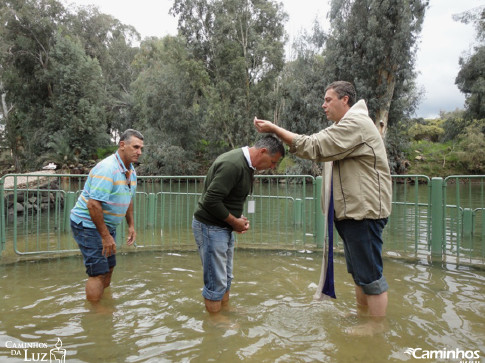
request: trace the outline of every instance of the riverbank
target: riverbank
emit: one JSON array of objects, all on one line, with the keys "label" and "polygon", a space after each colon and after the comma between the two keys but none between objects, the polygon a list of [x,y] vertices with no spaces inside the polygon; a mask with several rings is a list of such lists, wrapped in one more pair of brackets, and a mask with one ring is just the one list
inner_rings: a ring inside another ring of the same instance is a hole
[{"label": "riverbank", "polygon": [[37,183],[42,182],[47,180],[47,178],[40,176],[36,177],[31,175],[50,175],[55,174],[55,170],[41,170],[43,171],[38,171],[17,175],[16,177],[12,176],[7,176],[4,180],[4,189],[12,189],[15,184],[15,179],[16,179],[18,187],[24,186],[33,182]]}]

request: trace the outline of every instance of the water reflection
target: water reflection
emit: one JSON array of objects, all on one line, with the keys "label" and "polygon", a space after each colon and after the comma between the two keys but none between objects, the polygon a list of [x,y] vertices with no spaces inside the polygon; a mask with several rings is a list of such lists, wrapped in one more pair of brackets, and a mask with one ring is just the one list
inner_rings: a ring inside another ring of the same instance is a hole
[{"label": "water reflection", "polygon": [[5,341],[46,342],[51,348],[60,337],[67,352],[66,361],[91,362],[96,361],[117,362],[245,361],[270,362],[278,361],[325,362],[369,361],[373,362],[404,361],[411,359],[405,352],[408,347],[427,349],[479,349],[485,357],[485,343],[483,333],[485,329],[485,278],[483,272],[470,269],[449,270],[418,263],[412,264],[385,259],[385,273],[390,285],[387,331],[372,337],[355,338],[346,334],[345,330],[363,322],[355,315],[353,284],[346,271],[343,256],[337,254],[335,264],[337,300],[318,302],[312,300],[320,269],[321,253],[271,252],[253,252],[237,250],[235,257],[235,278],[232,291],[230,311],[222,313],[229,324],[215,324],[206,313],[201,295],[202,277],[197,252],[166,253],[156,252],[119,255],[111,286],[99,305],[94,306],[84,300],[84,271],[81,258],[76,257],[46,261],[28,262],[0,266],[0,292],[4,297],[0,310],[0,360],[17,361],[5,347]]}]

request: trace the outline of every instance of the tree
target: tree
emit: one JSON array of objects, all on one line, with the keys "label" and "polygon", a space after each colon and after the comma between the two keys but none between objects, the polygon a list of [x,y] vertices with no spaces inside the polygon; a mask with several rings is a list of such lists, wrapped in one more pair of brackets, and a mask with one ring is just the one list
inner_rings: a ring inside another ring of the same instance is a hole
[{"label": "tree", "polygon": [[71,15],[69,28],[71,34],[76,34],[81,41],[87,56],[97,60],[102,70],[106,94],[104,107],[106,116],[107,131],[117,133],[133,126],[133,122],[130,115],[132,103],[132,95],[130,89],[130,85],[136,78],[138,74],[136,69],[132,65],[134,59],[139,50],[137,45],[140,41],[140,34],[131,26],[123,24],[117,19],[109,15],[101,13],[96,7],[89,6],[78,8],[76,13]]},{"label": "tree", "polygon": [[366,99],[370,113],[382,135],[385,136],[388,126],[398,121],[407,113],[412,113],[418,100],[414,82],[416,75],[414,68],[416,50],[428,0],[332,0],[330,16],[332,29],[327,43],[326,60],[326,78],[330,80],[346,80],[355,84],[359,98]]},{"label": "tree", "polygon": [[1,51],[2,74],[1,73],[5,103],[8,107],[2,108],[5,116],[5,109],[9,110],[5,129],[7,145],[12,151],[15,169],[19,171],[35,161],[38,150],[35,150],[35,131],[41,129],[45,115],[46,105],[52,94],[52,84],[42,79],[44,74],[50,65],[50,51],[54,43],[54,38],[57,28],[62,22],[65,11],[61,4],[54,0],[29,1],[15,0],[1,0],[0,26],[3,44]]},{"label": "tree", "polygon": [[71,13],[56,0],[0,0],[0,34],[2,38],[0,45],[0,87],[2,91],[2,118],[5,122],[6,144],[12,150],[16,171],[37,167],[41,156],[48,150],[47,144],[54,137],[65,137],[80,161],[92,158],[97,147],[103,147],[109,140],[109,136],[131,122],[126,120],[131,100],[129,88],[136,75],[130,67],[138,48],[132,46],[132,42],[140,39],[138,34],[131,26],[125,26],[110,16],[101,14],[95,9],[81,9],[78,14]]},{"label": "tree", "polygon": [[255,115],[263,115],[272,111],[272,94],[275,80],[284,65],[284,31],[283,22],[287,15],[280,9],[280,5],[270,0],[175,0],[171,12],[179,17],[178,32],[186,39],[188,48],[193,52],[195,58],[203,62],[211,81],[210,99],[204,124],[205,129],[209,131],[206,136],[207,141],[217,144],[221,141],[231,148],[250,143],[254,140],[255,132],[249,123]]},{"label": "tree", "polygon": [[454,19],[466,23],[472,22],[476,24],[477,38],[478,45],[474,48],[475,52],[471,55],[467,57],[460,57],[459,64],[461,68],[455,80],[455,84],[457,85],[461,92],[465,94],[466,98],[465,102],[466,106],[466,117],[470,119],[485,119],[485,28],[485,5],[454,16]]},{"label": "tree", "polygon": [[140,171],[152,174],[192,174],[197,173],[203,160],[197,155],[200,139],[203,138],[202,125],[204,102],[210,82],[204,66],[201,61],[195,59],[186,49],[184,39],[177,37],[168,36],[162,39],[155,38],[147,39],[141,44],[140,52],[135,59],[134,67],[140,70],[139,76],[132,85],[133,95],[133,115],[136,127],[146,132],[146,142],[144,162]]},{"label": "tree", "polygon": [[42,131],[38,131],[40,137],[36,148],[42,150],[46,139],[55,141],[59,137],[63,138],[71,148],[76,157],[81,160],[95,159],[96,149],[108,145],[109,139],[106,130],[105,114],[103,110],[105,99],[104,79],[98,61],[86,55],[79,39],[57,32],[55,44],[50,53],[51,65],[44,75],[46,81],[52,85],[52,94],[45,112]]},{"label": "tree", "polygon": [[[292,44],[294,59],[287,62],[277,80],[276,87],[273,97],[275,103],[273,118],[275,123],[293,132],[300,134],[312,134],[331,124],[326,118],[321,107],[327,81],[323,76],[326,64],[325,59],[322,54],[327,38],[319,23],[315,22],[311,33],[304,32]],[[320,174],[319,164],[287,155],[291,162],[284,162],[287,167],[284,173],[293,174],[309,174],[316,175]]]}]

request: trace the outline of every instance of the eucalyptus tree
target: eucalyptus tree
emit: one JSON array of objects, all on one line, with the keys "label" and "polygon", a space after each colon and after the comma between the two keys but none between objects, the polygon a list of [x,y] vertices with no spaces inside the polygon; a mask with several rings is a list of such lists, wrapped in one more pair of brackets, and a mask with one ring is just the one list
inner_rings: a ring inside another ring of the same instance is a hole
[{"label": "eucalyptus tree", "polygon": [[370,114],[381,132],[385,136],[388,127],[399,120],[405,115],[415,111],[418,95],[415,86],[416,73],[414,67],[417,48],[428,0],[332,0],[330,13],[331,33],[327,43],[326,60],[326,78],[334,80],[346,80],[354,83],[359,97],[367,100]]},{"label": "eucalyptus tree", "polygon": [[71,16],[69,28],[72,34],[76,34],[82,43],[85,51],[88,56],[98,61],[101,68],[106,95],[104,107],[108,131],[116,133],[130,127],[133,122],[130,115],[130,111],[132,104],[132,97],[130,86],[137,76],[136,70],[132,65],[135,56],[139,50],[138,45],[141,39],[139,34],[134,27],[122,23],[111,15],[100,13],[98,8],[90,6],[76,8]]},{"label": "eucalyptus tree", "polygon": [[42,77],[52,86],[52,94],[45,110],[45,117],[40,135],[42,136],[36,147],[41,150],[47,140],[55,140],[61,138],[71,147],[71,151],[77,160],[85,160],[95,159],[97,149],[109,144],[109,138],[106,132],[106,127],[104,107],[106,94],[102,71],[97,60],[90,57],[85,53],[82,44],[78,38],[57,32],[55,44],[49,53],[51,65]]},{"label": "eucalyptus tree", "polygon": [[460,14],[455,15],[453,19],[466,23],[474,23],[476,28],[476,39],[477,43],[474,47],[474,51],[471,55],[460,57],[459,62],[460,66],[460,70],[455,80],[455,84],[466,97],[466,117],[472,119],[485,119],[485,26],[485,6],[480,6]]},{"label": "eucalyptus tree", "polygon": [[43,77],[51,65],[50,52],[55,42],[55,35],[58,27],[66,13],[64,7],[58,2],[54,0],[1,0],[0,15],[0,25],[3,45],[1,49],[2,79],[5,103],[9,105],[9,111],[5,129],[7,145],[12,151],[15,166],[17,170],[24,168],[35,159],[39,151],[35,149],[39,138],[35,137],[41,131],[45,118],[45,112],[53,93],[53,85]]},{"label": "eucalyptus tree", "polygon": [[255,134],[251,121],[255,115],[267,114],[272,108],[271,94],[274,89],[275,81],[284,64],[284,43],[285,39],[284,22],[287,17],[279,3],[268,0],[175,0],[171,12],[178,17],[178,29],[196,58],[202,61],[210,78],[212,88],[209,97],[209,104],[204,122],[206,141],[210,143],[223,143],[230,148],[254,142]]},{"label": "eucalyptus tree", "polygon": [[200,166],[204,161],[204,155],[200,155],[202,138],[204,109],[206,105],[206,99],[210,84],[206,69],[200,60],[195,59],[187,49],[184,39],[177,37],[167,36],[162,39],[156,38],[145,39],[140,46],[140,52],[135,58],[133,65],[139,72],[138,77],[132,85],[133,99],[133,117],[136,121],[133,125],[145,134],[146,140],[145,153],[141,167],[142,172],[150,174],[165,174],[174,175],[199,173]]},{"label": "eucalyptus tree", "polygon": [[97,148],[106,145],[112,129],[119,130],[128,106],[123,102],[130,100],[129,85],[136,78],[130,66],[138,47],[132,45],[140,38],[131,26],[125,26],[111,16],[100,14],[95,8],[80,9],[78,14],[69,11],[58,0],[0,0],[0,33],[2,37],[0,53],[2,67],[0,73],[3,96],[2,110],[4,120],[8,109],[8,116],[5,121],[7,146],[11,148],[17,170],[35,167],[39,160],[38,156],[48,151],[51,138],[65,137],[78,159],[83,160],[93,157]]}]

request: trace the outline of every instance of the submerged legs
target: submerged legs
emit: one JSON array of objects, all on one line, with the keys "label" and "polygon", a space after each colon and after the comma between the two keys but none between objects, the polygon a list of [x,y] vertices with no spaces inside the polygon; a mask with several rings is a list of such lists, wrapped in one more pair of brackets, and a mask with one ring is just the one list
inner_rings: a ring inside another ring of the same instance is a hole
[{"label": "submerged legs", "polygon": [[111,279],[114,267],[111,267],[108,273],[101,275],[93,276],[89,276],[86,282],[86,288],[85,286],[86,296],[87,300],[93,302],[98,302],[101,298],[104,292],[104,289],[110,286]]}]

